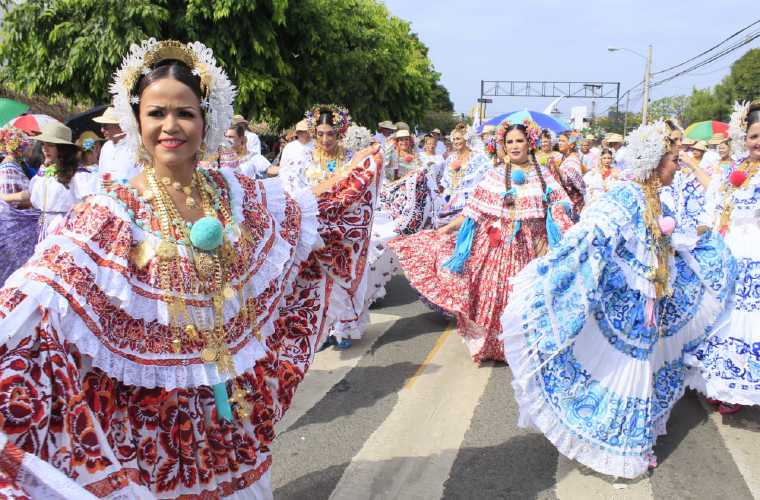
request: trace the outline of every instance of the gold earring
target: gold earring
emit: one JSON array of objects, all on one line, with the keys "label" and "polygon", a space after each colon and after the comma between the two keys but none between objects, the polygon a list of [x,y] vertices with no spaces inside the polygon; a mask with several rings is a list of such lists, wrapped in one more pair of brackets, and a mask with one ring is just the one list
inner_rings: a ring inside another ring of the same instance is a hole
[{"label": "gold earring", "polygon": [[141,142],[136,153],[136,162],[143,165],[147,165],[152,163],[152,158],[145,147]]},{"label": "gold earring", "polygon": [[195,157],[196,159],[196,163],[202,161],[206,156],[206,147],[205,142],[201,144],[199,149],[196,153]]}]

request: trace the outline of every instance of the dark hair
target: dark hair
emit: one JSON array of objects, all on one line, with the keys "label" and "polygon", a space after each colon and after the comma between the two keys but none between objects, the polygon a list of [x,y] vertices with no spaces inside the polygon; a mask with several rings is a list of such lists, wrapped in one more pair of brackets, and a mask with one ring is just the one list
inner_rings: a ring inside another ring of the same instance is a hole
[{"label": "dark hair", "polygon": [[328,109],[321,109],[319,119],[317,125],[321,125],[325,124],[334,127],[333,120],[333,112]]},{"label": "dark hair", "polygon": [[[141,97],[146,88],[157,81],[168,78],[172,78],[184,84],[189,87],[200,101],[204,100],[201,88],[201,81],[199,76],[193,74],[190,68],[184,63],[180,61],[170,59],[159,62],[148,74],[141,75],[136,82],[130,95],[134,96]],[[131,104],[133,112],[139,124],[139,102]],[[201,113],[202,116],[205,124],[205,114]]]},{"label": "dark hair", "polygon": [[68,188],[71,180],[76,173],[78,166],[78,149],[76,145],[62,144],[51,144],[57,148],[58,159],[57,160],[57,180],[62,184]]},{"label": "dark hair", "polygon": [[614,153],[611,149],[607,148],[604,148],[600,153],[600,157],[604,155],[609,155],[614,157]]},{"label": "dark hair", "polygon": [[[534,151],[529,147],[529,156],[541,183],[542,189],[542,193],[546,193],[547,187],[545,180],[541,171],[541,168],[536,159]],[[528,134],[527,127],[522,124],[512,124],[507,127],[504,136],[504,142],[506,145],[506,135],[513,130],[518,130],[523,133],[523,134],[528,142]],[[509,193],[511,189],[511,161],[506,161],[506,171],[505,182],[506,192]],[[514,198],[511,194],[507,194],[504,199],[504,204],[507,206],[513,206],[515,202]],[[543,202],[545,208],[549,205],[545,198]]]},{"label": "dark hair", "polygon": [[756,123],[760,122],[760,101],[755,101],[750,105],[747,116],[747,132],[751,126]]}]

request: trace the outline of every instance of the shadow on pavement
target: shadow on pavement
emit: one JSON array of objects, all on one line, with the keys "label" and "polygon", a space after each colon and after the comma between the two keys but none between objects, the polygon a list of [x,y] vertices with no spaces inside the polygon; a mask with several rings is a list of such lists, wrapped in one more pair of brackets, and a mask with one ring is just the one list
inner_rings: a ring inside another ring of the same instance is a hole
[{"label": "shadow on pavement", "polygon": [[549,441],[539,434],[528,434],[513,437],[503,443],[489,447],[467,447],[460,449],[450,475],[444,486],[444,499],[451,500],[470,498],[487,499],[526,499],[545,498],[545,494],[551,491],[556,483],[554,460],[547,462],[545,457],[556,457],[556,453]]},{"label": "shadow on pavement", "polygon": [[[381,366],[359,366],[352,369],[343,379],[336,383],[319,403],[313,407],[289,428],[287,432],[296,432],[301,427],[313,424],[330,422],[338,418],[343,418],[353,414],[359,409],[372,407],[379,400],[391,395],[396,395],[410,377],[417,372],[419,365],[415,363],[404,362]],[[433,371],[438,370],[438,366],[432,365],[426,369]]]},{"label": "shadow on pavement", "polygon": [[386,286],[387,292],[385,296],[373,305],[372,310],[391,313],[387,309],[408,305],[418,301],[418,294],[408,283],[407,278],[403,275],[395,275]]}]

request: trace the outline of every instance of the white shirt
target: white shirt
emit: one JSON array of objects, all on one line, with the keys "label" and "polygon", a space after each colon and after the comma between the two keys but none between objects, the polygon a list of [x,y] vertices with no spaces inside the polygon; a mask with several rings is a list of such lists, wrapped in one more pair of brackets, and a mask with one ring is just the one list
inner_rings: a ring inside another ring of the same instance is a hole
[{"label": "white shirt", "polygon": [[240,162],[239,167],[240,170],[243,174],[253,178],[266,178],[267,174],[266,174],[271,164],[262,154],[255,154]]},{"label": "white shirt", "polygon": [[279,177],[286,191],[290,193],[295,193],[311,186],[305,174],[306,170],[311,164],[312,160],[313,142],[310,142],[305,145],[296,140],[289,143],[284,147],[279,166]]},{"label": "white shirt", "polygon": [[115,182],[122,181],[126,181],[136,176],[141,172],[142,168],[136,164],[133,154],[129,149],[125,140],[122,140],[115,144],[109,140],[102,147],[99,162],[99,172],[101,176],[106,173],[111,174],[111,180]]},{"label": "white shirt", "polygon": [[625,169],[624,156],[627,147],[623,146],[614,153],[614,166],[617,168],[622,170]]},{"label": "white shirt", "polygon": [[261,143],[260,139],[257,134],[250,131],[246,131],[245,134],[247,141],[247,149],[250,155],[261,155]]},{"label": "white shirt", "polygon": [[41,222],[42,226],[39,239],[41,241],[60,223],[71,208],[77,203],[86,197],[96,193],[99,189],[99,178],[97,173],[85,172],[77,172],[70,181],[68,188],[60,183],[56,177],[48,177],[37,175],[31,179],[29,188],[31,205],[43,212]]},{"label": "white shirt", "polygon": [[292,163],[294,160],[302,157],[304,153],[312,150],[315,144],[311,140],[305,144],[304,144],[297,140],[295,140],[286,144],[283,148],[279,164],[281,167],[287,163]]}]

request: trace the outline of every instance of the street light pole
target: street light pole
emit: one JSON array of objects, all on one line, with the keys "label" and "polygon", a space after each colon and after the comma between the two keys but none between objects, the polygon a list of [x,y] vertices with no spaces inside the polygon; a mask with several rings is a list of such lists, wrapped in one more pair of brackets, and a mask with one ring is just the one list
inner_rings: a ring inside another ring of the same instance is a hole
[{"label": "street light pole", "polygon": [[623,137],[625,138],[627,134],[627,126],[628,116],[629,102],[630,92],[626,92],[626,101],[624,119]]},{"label": "street light pole", "polygon": [[623,50],[634,54],[646,60],[644,80],[643,102],[642,111],[642,124],[646,124],[648,120],[649,102],[649,90],[651,77],[652,55],[652,47],[651,43],[648,47],[648,51],[646,56],[634,50],[623,47],[609,47],[606,49],[610,52],[614,52]]},{"label": "street light pole", "polygon": [[642,112],[642,124],[646,124],[648,120],[649,102],[649,91],[651,74],[652,56],[652,45],[648,45],[647,58],[644,81],[643,105]]}]

